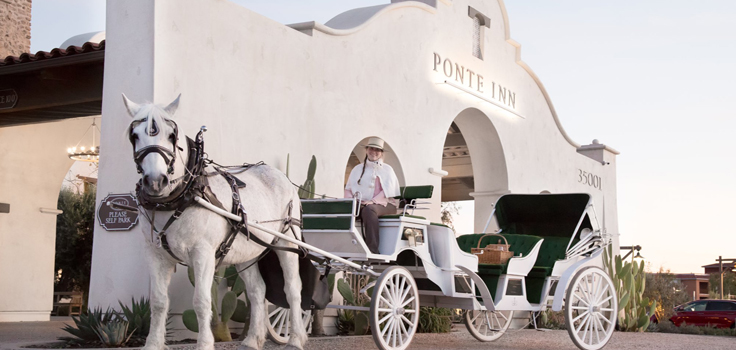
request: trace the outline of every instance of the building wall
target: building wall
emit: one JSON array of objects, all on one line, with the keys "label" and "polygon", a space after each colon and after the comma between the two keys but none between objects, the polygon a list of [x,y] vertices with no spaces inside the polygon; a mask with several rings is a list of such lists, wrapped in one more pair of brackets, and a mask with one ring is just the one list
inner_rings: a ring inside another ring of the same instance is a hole
[{"label": "building wall", "polygon": [[89,117],[50,123],[0,128],[0,202],[10,204],[10,213],[0,213],[0,297],[0,322],[13,321],[40,321],[49,320],[53,297],[55,244],[57,202],[63,180],[73,163],[66,155],[66,149],[77,143],[92,121]]},{"label": "building wall", "polygon": [[[193,136],[201,125],[207,125],[206,146],[208,155],[223,165],[262,161],[283,171],[288,153],[293,182],[301,183],[312,154],[317,156],[316,191],[331,196],[342,196],[346,164],[353,149],[368,136],[381,136],[394,152],[393,165],[399,169],[406,185],[441,185],[441,178],[428,172],[429,168],[441,169],[443,145],[452,121],[458,123],[470,151],[475,181],[475,229],[481,231],[496,199],[504,193],[591,192],[600,219],[618,248],[615,151],[602,145],[596,160],[577,152],[580,145],[568,139],[539,80],[519,58],[519,46],[510,39],[503,2],[475,0],[404,2],[350,13],[332,20],[333,28],[301,26],[300,32],[227,1],[132,0],[123,2],[108,0],[106,65],[103,104],[104,124],[98,188],[98,195],[132,192],[138,179],[128,141],[120,135],[131,121],[120,98],[122,92],[136,102],[153,101],[164,105],[183,94],[176,118],[181,133]],[[142,247],[145,237],[138,227],[128,232],[108,232],[96,226],[90,305],[106,307],[136,295],[148,295],[148,276]],[[510,112],[445,82],[458,79],[435,65],[437,55],[484,76],[486,99],[497,84],[517,94]],[[472,55],[472,19],[468,17],[468,5],[490,18],[490,28],[485,28],[483,61]],[[173,313],[191,307],[191,286],[181,268],[171,283]],[[430,211],[421,213],[433,221],[440,221],[440,190],[435,190]],[[580,180],[583,172],[603,178],[603,185],[595,188]]]},{"label": "building wall", "polygon": [[0,59],[10,55],[16,56],[30,51],[31,27],[31,14],[32,0],[0,0]]}]

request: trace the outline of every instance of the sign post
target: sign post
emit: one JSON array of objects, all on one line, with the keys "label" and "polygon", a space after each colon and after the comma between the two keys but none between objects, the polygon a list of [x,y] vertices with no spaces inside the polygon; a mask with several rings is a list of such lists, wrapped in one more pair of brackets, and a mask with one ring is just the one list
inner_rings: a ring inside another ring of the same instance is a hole
[{"label": "sign post", "polygon": [[124,206],[138,208],[138,203],[134,196],[130,194],[110,194],[102,200],[97,213],[98,221],[103,228],[108,231],[122,231],[129,230],[137,224],[138,220],[138,212],[129,211],[124,209],[112,207],[106,203],[110,202]]}]

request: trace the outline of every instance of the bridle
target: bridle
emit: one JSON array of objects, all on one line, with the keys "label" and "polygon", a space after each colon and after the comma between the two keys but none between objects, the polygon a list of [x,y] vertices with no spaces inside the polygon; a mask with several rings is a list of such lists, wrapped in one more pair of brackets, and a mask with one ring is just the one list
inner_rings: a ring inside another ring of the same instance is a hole
[{"label": "bridle", "polygon": [[[146,146],[136,151],[135,143],[137,136],[133,131],[137,125],[144,122],[147,118],[144,118],[133,122],[130,128],[130,132],[128,136],[133,148],[134,156],[134,160],[139,174],[143,174],[141,163],[145,157],[151,153],[158,153],[167,165],[167,174],[169,175],[173,174],[176,158],[176,154],[178,139],[178,126],[173,120],[162,118],[162,119],[175,130],[169,139],[172,143],[173,146],[171,150],[159,145],[152,145]],[[155,120],[151,119],[152,124],[147,133],[150,136],[154,136],[159,133],[159,129],[156,124]]]}]

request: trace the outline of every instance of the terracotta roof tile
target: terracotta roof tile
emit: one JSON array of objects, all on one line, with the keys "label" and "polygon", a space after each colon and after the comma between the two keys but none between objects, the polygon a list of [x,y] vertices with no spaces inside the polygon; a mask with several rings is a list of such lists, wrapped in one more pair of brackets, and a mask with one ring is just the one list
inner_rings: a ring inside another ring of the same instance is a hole
[{"label": "terracotta roof tile", "polygon": [[70,46],[65,49],[57,48],[53,49],[49,52],[43,51],[39,51],[35,54],[27,53],[23,53],[19,56],[6,56],[0,63],[0,67],[27,63],[44,60],[57,58],[86,53],[101,51],[105,50],[105,42],[103,39],[99,44],[90,42],[87,42],[80,47],[78,46]]}]

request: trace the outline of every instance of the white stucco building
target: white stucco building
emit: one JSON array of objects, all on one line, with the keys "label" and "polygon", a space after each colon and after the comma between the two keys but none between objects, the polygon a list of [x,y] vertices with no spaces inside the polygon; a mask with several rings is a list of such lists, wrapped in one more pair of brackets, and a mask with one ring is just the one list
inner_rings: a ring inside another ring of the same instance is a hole
[{"label": "white stucco building", "polygon": [[[475,230],[481,231],[496,199],[506,193],[585,192],[593,195],[598,214],[617,248],[616,151],[602,144],[580,145],[568,137],[539,78],[521,59],[519,45],[509,37],[509,22],[502,0],[453,0],[393,1],[384,5],[346,11],[324,24],[312,22],[284,25],[225,0],[133,0],[108,2],[102,114],[102,153],[99,166],[98,201],[110,193],[132,192],[138,179],[129,142],[122,134],[130,121],[120,96],[122,92],[133,100],[166,104],[182,93],[181,103],[176,116],[181,133],[193,136],[201,125],[207,125],[206,148],[210,157],[223,164],[263,161],[284,171],[289,153],[291,180],[301,184],[311,155],[317,157],[316,192],[342,196],[346,170],[363,157],[359,144],[368,137],[377,136],[388,142],[387,161],[396,169],[401,185],[435,185],[430,211],[422,213],[433,221],[439,221],[441,201],[475,200]],[[137,227],[130,231],[109,232],[97,225],[95,235],[90,305],[106,307],[136,295],[148,295],[148,277],[142,246],[144,242]],[[171,284],[173,313],[191,307],[191,288],[181,268]],[[450,174],[444,178],[429,171],[445,169]],[[0,285],[10,282],[0,269]],[[0,303],[0,317],[6,309]]]}]

